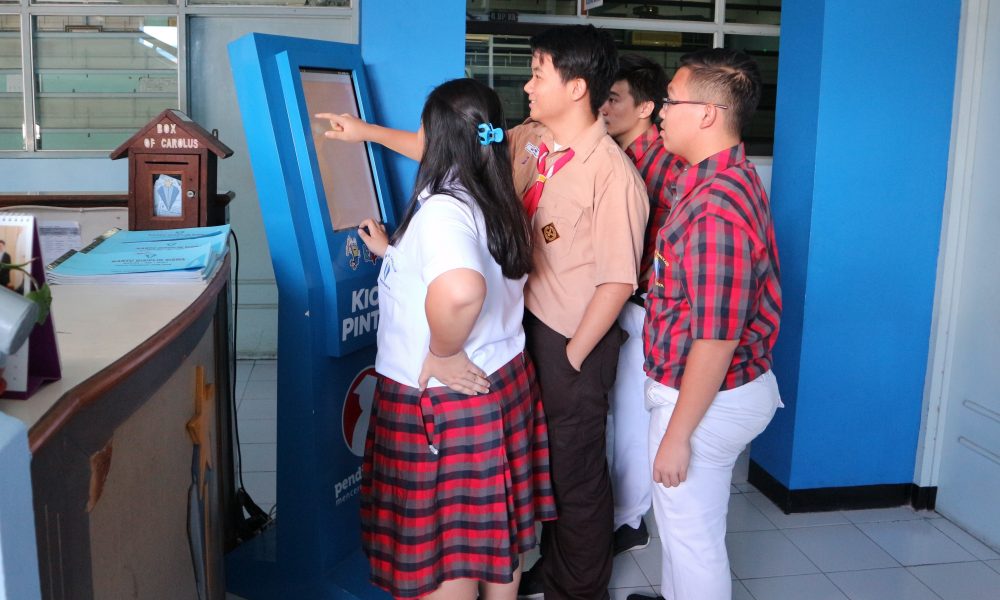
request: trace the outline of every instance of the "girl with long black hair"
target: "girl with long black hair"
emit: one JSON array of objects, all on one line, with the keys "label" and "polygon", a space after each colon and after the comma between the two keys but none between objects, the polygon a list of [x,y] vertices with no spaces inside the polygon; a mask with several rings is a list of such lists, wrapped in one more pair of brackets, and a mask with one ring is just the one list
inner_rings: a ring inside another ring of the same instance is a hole
[{"label": "girl with long black hair", "polygon": [[519,555],[537,545],[533,522],[555,518],[555,505],[549,476],[547,432],[533,366],[524,351],[523,287],[532,263],[531,231],[514,186],[507,142],[497,125],[504,123],[500,100],[490,88],[469,78],[444,83],[431,92],[422,111],[423,153],[412,198],[398,230],[389,238],[382,226],[368,219],[358,231],[370,251],[384,258],[379,277],[380,318],[376,364],[379,377],[364,459],[362,487],[363,544],[372,566],[372,581],[398,598],[515,599],[520,575]]}]

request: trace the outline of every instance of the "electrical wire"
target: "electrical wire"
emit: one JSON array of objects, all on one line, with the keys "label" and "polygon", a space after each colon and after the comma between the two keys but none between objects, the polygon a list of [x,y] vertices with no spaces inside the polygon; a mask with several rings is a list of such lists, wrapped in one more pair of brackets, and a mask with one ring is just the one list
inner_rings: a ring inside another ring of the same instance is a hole
[{"label": "electrical wire", "polygon": [[239,250],[238,239],[235,232],[231,227],[230,232],[234,248],[233,293],[233,329],[231,359],[230,400],[232,408],[234,438],[236,449],[238,488],[236,492],[236,497],[241,509],[241,516],[244,509],[248,516],[242,520],[242,526],[240,530],[240,536],[245,540],[267,527],[273,520],[273,515],[276,505],[272,507],[271,514],[266,513],[254,502],[246,488],[243,477],[242,451],[239,430],[238,408],[236,398],[236,380],[237,354],[236,350],[238,335],[239,277]]},{"label": "electrical wire", "polygon": [[239,487],[245,491],[245,485],[243,479],[243,471],[241,445],[239,434],[238,410],[236,394],[237,352],[238,327],[239,265],[239,252],[238,239],[234,230],[230,227],[230,235],[232,239],[234,250],[234,266],[232,290],[233,288],[232,335],[232,346],[230,355],[231,361],[231,377],[230,396],[233,418],[233,426],[238,466],[237,470]]}]

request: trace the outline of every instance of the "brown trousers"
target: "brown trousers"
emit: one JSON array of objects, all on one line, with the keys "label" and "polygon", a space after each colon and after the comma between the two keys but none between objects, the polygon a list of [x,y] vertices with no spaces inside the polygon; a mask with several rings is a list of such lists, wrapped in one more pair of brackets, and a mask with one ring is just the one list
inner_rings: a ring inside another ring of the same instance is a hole
[{"label": "brown trousers", "polygon": [[608,409],[608,393],[615,381],[619,350],[628,335],[615,323],[584,361],[579,373],[570,365],[565,352],[568,339],[550,328],[526,310],[524,322],[527,348],[536,365],[549,432],[551,478],[555,493],[558,520],[542,523],[541,562],[546,600],[606,600],[612,569],[613,547],[613,501],[606,452],[606,425]]}]

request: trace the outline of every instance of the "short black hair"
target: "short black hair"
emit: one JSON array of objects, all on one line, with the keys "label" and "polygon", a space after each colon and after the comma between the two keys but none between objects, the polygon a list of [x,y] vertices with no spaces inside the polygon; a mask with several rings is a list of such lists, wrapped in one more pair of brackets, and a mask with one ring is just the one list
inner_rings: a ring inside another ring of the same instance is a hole
[{"label": "short black hair", "polygon": [[649,101],[654,103],[652,118],[655,122],[662,105],[662,100],[666,93],[668,79],[664,68],[659,64],[639,54],[627,53],[619,56],[619,67],[613,82],[624,81],[628,83],[630,92],[637,105]]},{"label": "short black hair", "polygon": [[587,85],[592,113],[596,116],[600,108],[607,99],[618,67],[618,56],[614,41],[608,32],[596,28],[592,25],[571,25],[551,28],[532,37],[530,43],[532,53],[543,53],[550,56],[554,67],[564,82],[577,78],[583,79]]},{"label": "short black hair", "polygon": [[715,48],[699,50],[682,56],[680,60],[680,68],[688,68],[691,74],[690,83],[693,92],[699,94],[698,100],[715,102],[728,106],[730,113],[729,123],[735,134],[740,135],[750,121],[761,97],[762,82],[759,70],[755,61],[745,53],[733,49]]}]

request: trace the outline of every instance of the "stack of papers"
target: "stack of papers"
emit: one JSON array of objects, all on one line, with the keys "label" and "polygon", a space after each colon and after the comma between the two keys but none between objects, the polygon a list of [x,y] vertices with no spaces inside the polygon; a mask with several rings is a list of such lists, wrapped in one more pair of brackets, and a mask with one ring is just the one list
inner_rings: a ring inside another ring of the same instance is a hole
[{"label": "stack of papers", "polygon": [[47,266],[46,279],[53,284],[149,284],[199,282],[211,277],[219,266],[228,249],[229,224],[220,226],[165,230],[134,231],[110,230],[79,251],[71,251]]}]

